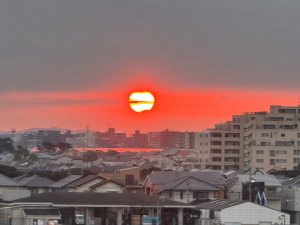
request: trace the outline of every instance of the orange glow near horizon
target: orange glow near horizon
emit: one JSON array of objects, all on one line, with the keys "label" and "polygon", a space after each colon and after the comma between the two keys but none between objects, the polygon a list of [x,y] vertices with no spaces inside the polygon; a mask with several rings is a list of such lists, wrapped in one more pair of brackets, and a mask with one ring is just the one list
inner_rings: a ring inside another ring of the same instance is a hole
[{"label": "orange glow near horizon", "polygon": [[108,126],[114,126],[117,130],[129,133],[137,129],[144,132],[168,129],[173,130],[192,130],[197,131],[212,127],[217,123],[221,123],[231,119],[232,115],[241,114],[245,112],[258,111],[269,111],[269,105],[276,105],[293,106],[297,105],[298,92],[287,91],[238,90],[228,89],[204,89],[199,90],[183,89],[173,89],[156,85],[155,86],[145,85],[140,90],[148,90],[156,97],[155,102],[155,107],[151,108],[151,113],[135,113],[128,105],[128,97],[134,90],[138,90],[136,86],[132,88],[128,87],[119,88],[104,92],[49,92],[33,93],[29,92],[23,93],[1,93],[0,98],[2,106],[0,113],[1,130],[9,130],[14,127],[18,130],[35,127],[40,128],[53,127],[57,127],[75,130],[84,130],[86,125],[90,125],[90,130],[97,130],[101,131],[106,130]]}]

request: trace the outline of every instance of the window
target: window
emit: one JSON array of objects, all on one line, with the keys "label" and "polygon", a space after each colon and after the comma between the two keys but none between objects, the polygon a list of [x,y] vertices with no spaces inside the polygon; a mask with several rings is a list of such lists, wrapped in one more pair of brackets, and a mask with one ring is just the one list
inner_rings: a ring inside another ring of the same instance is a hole
[{"label": "window", "polygon": [[300,158],[294,158],[294,163],[300,163]]},{"label": "window", "polygon": [[269,133],[262,133],[261,136],[264,137],[268,137],[269,135]]},{"label": "window", "polygon": [[263,163],[264,161],[264,159],[256,159],[256,163]]},{"label": "window", "polygon": [[275,161],[276,163],[275,159],[270,159],[269,163],[270,161],[270,165],[275,165]]},{"label": "window", "polygon": [[125,176],[125,185],[133,185],[134,183],[134,175],[131,175],[129,174]]},{"label": "window", "polygon": [[281,133],[281,137],[285,137],[285,133]]},{"label": "window", "polygon": [[275,150],[270,150],[270,156],[275,156],[276,152]]},{"label": "window", "polygon": [[172,190],[169,190],[169,197],[172,197],[173,193],[172,194]]},{"label": "window", "polygon": [[180,199],[183,199],[183,190],[181,190],[180,193]]},{"label": "window", "polygon": [[263,127],[263,129],[275,129],[275,125],[268,124],[264,124]]},{"label": "window", "polygon": [[208,192],[194,191],[193,194],[193,198],[196,199],[208,199]]},{"label": "window", "polygon": [[261,142],[261,144],[260,142],[261,146],[271,146],[271,142]]},{"label": "window", "polygon": [[286,108],[285,108],[278,109],[278,112],[281,113],[289,113],[296,114],[296,109]]},{"label": "window", "polygon": [[279,163],[286,163],[288,161],[285,159],[277,159],[276,162]]},{"label": "window", "polygon": [[151,191],[150,187],[147,187],[146,190],[146,195],[150,195],[150,189]]},{"label": "window", "polygon": [[257,149],[256,154],[264,154],[264,151],[262,150],[258,150]]},{"label": "window", "polygon": [[276,141],[275,144],[277,146],[293,146],[294,145],[294,141]]},{"label": "window", "polygon": [[294,155],[300,155],[300,149],[295,149],[294,151]]},{"label": "window", "polygon": [[287,151],[282,150],[278,150],[277,149],[276,154],[287,154]]}]

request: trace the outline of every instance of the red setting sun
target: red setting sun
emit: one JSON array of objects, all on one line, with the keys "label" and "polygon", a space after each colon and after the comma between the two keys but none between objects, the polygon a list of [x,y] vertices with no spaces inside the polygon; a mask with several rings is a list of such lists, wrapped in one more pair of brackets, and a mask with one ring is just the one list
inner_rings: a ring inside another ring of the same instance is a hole
[{"label": "red setting sun", "polygon": [[130,107],[133,111],[138,112],[148,111],[152,109],[154,105],[155,99],[152,93],[151,93],[147,91],[144,91],[140,92],[133,92],[130,94],[129,99]]}]

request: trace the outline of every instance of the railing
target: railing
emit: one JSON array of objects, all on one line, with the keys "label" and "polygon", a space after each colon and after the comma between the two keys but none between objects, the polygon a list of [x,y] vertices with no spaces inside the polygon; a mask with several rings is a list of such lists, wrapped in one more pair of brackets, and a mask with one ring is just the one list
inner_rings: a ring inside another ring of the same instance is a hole
[{"label": "railing", "polygon": [[221,221],[219,220],[213,219],[209,219],[201,218],[195,221],[195,225],[221,225]]},{"label": "railing", "polygon": [[267,199],[270,198],[281,198],[282,196],[281,192],[277,191],[267,191],[265,192]]}]

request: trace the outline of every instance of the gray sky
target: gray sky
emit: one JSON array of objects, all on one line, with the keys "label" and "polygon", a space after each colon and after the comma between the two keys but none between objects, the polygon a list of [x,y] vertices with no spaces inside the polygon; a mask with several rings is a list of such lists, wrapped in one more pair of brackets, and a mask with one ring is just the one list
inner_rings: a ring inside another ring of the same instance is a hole
[{"label": "gray sky", "polygon": [[103,89],[111,88],[114,84],[137,79],[134,75],[137,71],[151,71],[151,76],[158,81],[175,85],[180,84],[183,88],[194,87],[208,87],[282,89],[297,89],[300,82],[300,1],[296,0],[285,1],[279,0],[142,0],[130,0],[84,1],[80,0],[48,1],[29,0],[17,1],[0,1],[0,88],[1,92],[12,91],[49,91]]}]

